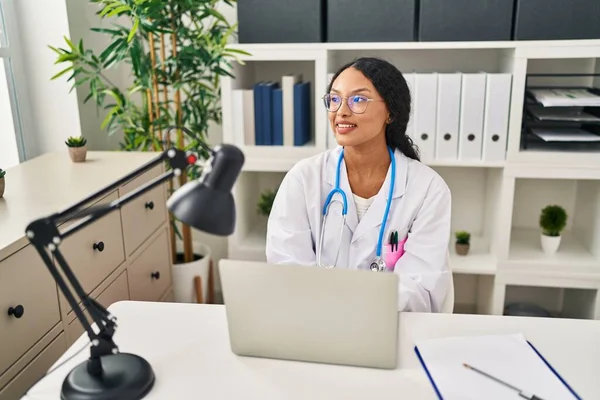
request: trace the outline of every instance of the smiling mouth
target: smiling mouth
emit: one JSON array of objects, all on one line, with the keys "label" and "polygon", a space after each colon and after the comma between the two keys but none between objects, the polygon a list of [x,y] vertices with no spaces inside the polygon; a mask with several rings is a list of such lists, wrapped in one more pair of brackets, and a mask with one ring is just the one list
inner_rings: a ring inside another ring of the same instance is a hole
[{"label": "smiling mouth", "polygon": [[350,124],[336,124],[336,127],[344,129],[346,129],[354,128],[358,125]]}]

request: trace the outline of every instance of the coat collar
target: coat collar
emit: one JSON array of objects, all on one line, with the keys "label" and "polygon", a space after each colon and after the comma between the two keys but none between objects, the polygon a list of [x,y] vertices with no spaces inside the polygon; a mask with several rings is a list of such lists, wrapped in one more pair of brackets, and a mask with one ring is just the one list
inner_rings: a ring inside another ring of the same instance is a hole
[{"label": "coat collar", "polygon": [[[361,221],[359,226],[356,210],[347,174],[345,162],[342,160],[340,167],[340,188],[345,192],[348,204],[347,224],[354,234],[353,237],[353,242],[370,228],[380,225],[383,217],[385,206],[388,196],[391,179],[391,164],[388,170],[385,182],[369,209]],[[394,157],[396,165],[394,190],[392,196],[392,200],[405,194],[407,178],[408,159],[398,150],[394,150]],[[338,147],[329,152],[325,177],[326,182],[330,185],[330,189],[334,189],[339,158],[343,147]]]}]

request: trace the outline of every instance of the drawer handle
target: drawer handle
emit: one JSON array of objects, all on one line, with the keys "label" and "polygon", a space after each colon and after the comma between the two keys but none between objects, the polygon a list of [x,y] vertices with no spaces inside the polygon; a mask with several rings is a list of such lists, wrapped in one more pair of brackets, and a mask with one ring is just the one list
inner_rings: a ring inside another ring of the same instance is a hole
[{"label": "drawer handle", "polygon": [[145,208],[151,210],[153,210],[154,206],[154,205],[153,201],[150,201],[145,203]]},{"label": "drawer handle", "polygon": [[8,314],[9,316],[13,316],[18,319],[22,317],[24,313],[24,308],[22,305],[18,305],[15,307],[10,307],[8,310]]},{"label": "drawer handle", "polygon": [[160,272],[156,271],[158,272],[155,272],[151,273],[151,278],[156,279],[160,279]]},{"label": "drawer handle", "polygon": [[93,249],[98,251],[101,252],[104,250],[105,246],[103,242],[101,241],[97,243],[94,243],[93,245]]}]

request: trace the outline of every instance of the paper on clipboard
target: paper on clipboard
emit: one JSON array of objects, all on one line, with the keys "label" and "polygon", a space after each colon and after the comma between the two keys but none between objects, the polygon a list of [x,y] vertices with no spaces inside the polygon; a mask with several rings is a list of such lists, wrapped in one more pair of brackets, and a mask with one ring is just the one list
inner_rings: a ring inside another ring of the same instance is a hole
[{"label": "paper on clipboard", "polygon": [[444,400],[501,400],[522,399],[516,391],[478,373],[464,367],[463,363],[469,364],[528,393],[532,393],[544,400],[569,400],[578,399],[552,371],[530,345],[521,333],[511,335],[491,335],[429,339],[416,342],[416,350],[431,378]]}]

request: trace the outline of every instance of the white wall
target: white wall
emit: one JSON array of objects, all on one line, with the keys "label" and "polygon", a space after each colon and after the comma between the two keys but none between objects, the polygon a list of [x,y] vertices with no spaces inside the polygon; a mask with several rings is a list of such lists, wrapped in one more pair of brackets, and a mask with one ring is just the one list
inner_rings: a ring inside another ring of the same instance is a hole
[{"label": "white wall", "polygon": [[11,100],[9,94],[9,87],[3,58],[0,58],[0,169],[5,170],[18,164],[19,160],[18,152],[15,134],[15,127],[13,119]]},{"label": "white wall", "polygon": [[59,71],[61,66],[54,65],[55,54],[47,45],[63,46],[64,41],[63,36],[70,36],[65,0],[20,0],[15,2],[15,10],[20,42],[19,52],[22,57],[24,73],[27,79],[27,103],[20,107],[23,120],[30,124],[23,132],[28,159],[52,151],[61,151],[65,149],[64,141],[69,136],[81,135],[77,98],[75,92],[69,93],[69,85],[66,81],[69,76],[51,82],[50,78]]}]

